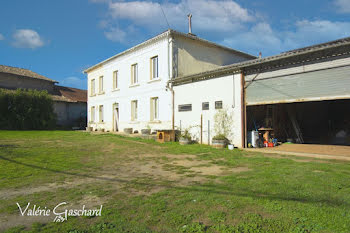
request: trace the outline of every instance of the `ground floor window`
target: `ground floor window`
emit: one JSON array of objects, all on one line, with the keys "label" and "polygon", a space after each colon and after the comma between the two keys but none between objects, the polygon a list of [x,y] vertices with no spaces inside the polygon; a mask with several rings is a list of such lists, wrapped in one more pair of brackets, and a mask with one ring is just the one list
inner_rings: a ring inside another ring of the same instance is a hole
[{"label": "ground floor window", "polygon": [[91,109],[90,116],[90,120],[91,122],[95,122],[95,106],[92,106]]},{"label": "ground floor window", "polygon": [[151,97],[150,106],[150,111],[151,115],[150,119],[151,121],[158,120],[159,116],[159,101],[158,97],[153,97],[152,99]]},{"label": "ground floor window", "polygon": [[192,111],[192,104],[184,104],[182,105],[178,105],[178,111],[181,112],[188,111]]},{"label": "ground floor window", "polygon": [[202,110],[209,110],[209,102],[203,102],[202,105]]},{"label": "ground floor window", "polygon": [[222,109],[223,108],[223,104],[222,101],[215,101],[215,109]]},{"label": "ground floor window", "polygon": [[136,121],[138,117],[138,113],[137,115],[138,109],[138,104],[137,100],[133,100],[132,102],[131,100],[131,121]]},{"label": "ground floor window", "polygon": [[104,118],[103,109],[104,111],[103,105],[100,105],[99,108],[99,120],[100,122],[104,122]]}]

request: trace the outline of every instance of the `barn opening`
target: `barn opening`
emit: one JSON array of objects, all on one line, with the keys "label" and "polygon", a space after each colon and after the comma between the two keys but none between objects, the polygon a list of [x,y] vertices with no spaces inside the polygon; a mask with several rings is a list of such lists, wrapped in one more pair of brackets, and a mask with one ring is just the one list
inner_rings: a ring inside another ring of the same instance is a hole
[{"label": "barn opening", "polygon": [[270,137],[275,138],[280,142],[288,142],[308,144],[339,145],[350,145],[350,99],[336,100],[316,101],[293,103],[285,103],[247,106],[247,129],[249,137],[251,131],[262,129],[271,129]]}]

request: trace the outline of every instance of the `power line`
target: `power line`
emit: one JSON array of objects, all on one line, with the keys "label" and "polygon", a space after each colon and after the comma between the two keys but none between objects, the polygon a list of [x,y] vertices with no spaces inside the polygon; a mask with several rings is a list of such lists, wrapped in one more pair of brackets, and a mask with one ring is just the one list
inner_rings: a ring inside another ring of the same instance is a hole
[{"label": "power line", "polygon": [[168,29],[170,29],[170,26],[164,11],[161,5],[161,3],[159,4],[164,17],[168,26]]}]

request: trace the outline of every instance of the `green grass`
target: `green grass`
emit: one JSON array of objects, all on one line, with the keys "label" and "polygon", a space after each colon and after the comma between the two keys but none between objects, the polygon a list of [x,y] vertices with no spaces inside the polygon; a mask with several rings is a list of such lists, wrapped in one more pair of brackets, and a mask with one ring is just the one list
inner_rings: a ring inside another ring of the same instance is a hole
[{"label": "green grass", "polygon": [[[152,141],[106,134],[100,135],[81,132],[57,131],[0,131],[0,194],[16,190],[27,190],[48,185],[53,182],[62,187],[29,193],[22,192],[0,199],[0,221],[3,216],[20,216],[16,202],[24,205],[28,202],[43,206],[52,207],[61,202],[82,203],[90,196],[99,198],[103,205],[102,217],[71,217],[65,223],[53,223],[49,221],[43,224],[35,223],[30,226],[14,226],[5,232],[186,232],[330,232],[350,232],[350,163],[337,161],[316,160],[299,162],[295,161],[296,157],[274,158],[238,150],[218,150],[199,144],[181,146],[176,143],[159,144]],[[173,164],[178,156],[191,162],[200,161],[208,165],[197,165],[204,168],[211,165],[220,166],[226,170],[221,174],[207,175],[194,172],[188,167]],[[183,179],[207,178],[200,183],[182,184],[156,172],[160,168]],[[148,164],[154,171],[154,175],[137,173],[137,168]],[[65,183],[84,179],[88,181],[64,187]],[[229,172],[238,167],[248,167],[249,170],[241,172]],[[117,178],[107,178],[114,174]]]}]

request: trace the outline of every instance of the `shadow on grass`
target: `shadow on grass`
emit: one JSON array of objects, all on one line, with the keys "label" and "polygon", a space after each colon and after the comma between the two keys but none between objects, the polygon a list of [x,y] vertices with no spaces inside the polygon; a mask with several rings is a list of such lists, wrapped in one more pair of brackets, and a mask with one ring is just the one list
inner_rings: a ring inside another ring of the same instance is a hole
[{"label": "shadow on grass", "polygon": [[[189,187],[178,186],[170,184],[156,184],[155,186],[166,188],[172,188],[185,191],[198,192],[205,192],[217,194],[227,195],[231,195],[243,197],[249,197],[256,198],[265,199],[273,201],[275,200],[284,201],[295,201],[303,203],[319,203],[326,204],[332,206],[350,206],[347,202],[335,199],[327,199],[320,197],[308,198],[306,197],[294,196],[286,194],[272,194],[265,192],[257,192],[252,190],[244,189],[237,190],[233,191],[228,187],[223,185],[214,185],[206,184],[196,187],[193,186]],[[117,178],[113,178],[94,176],[86,174],[82,174],[73,172],[64,171],[43,167],[36,165],[20,162],[0,155],[0,159],[13,163],[33,168],[47,171],[55,173],[62,174],[79,177],[89,178],[106,181],[112,182],[129,183],[131,182],[138,185],[149,186],[149,183],[135,181],[131,181]]]}]

